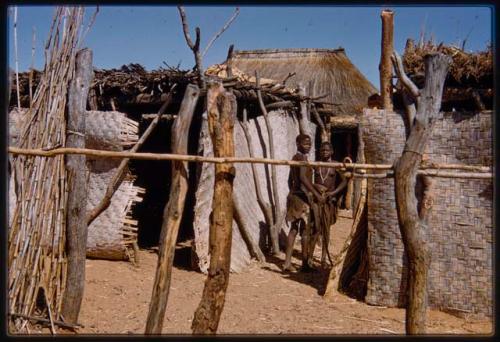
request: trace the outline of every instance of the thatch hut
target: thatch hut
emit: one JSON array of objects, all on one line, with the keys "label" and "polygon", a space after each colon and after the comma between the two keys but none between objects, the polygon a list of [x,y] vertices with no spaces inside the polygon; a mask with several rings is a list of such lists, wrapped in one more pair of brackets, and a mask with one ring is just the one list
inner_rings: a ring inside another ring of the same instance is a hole
[{"label": "thatch hut", "polygon": [[[309,96],[318,96],[327,95],[321,100],[330,105],[336,115],[352,115],[359,114],[368,103],[368,98],[377,92],[374,86],[369,82],[349,59],[343,48],[333,49],[318,49],[306,48],[302,49],[279,49],[245,50],[234,51],[233,66],[252,76],[256,70],[264,77],[279,81],[287,79],[286,84],[295,89],[301,84],[307,88]],[[312,88],[308,87],[312,81]]]},{"label": "thatch hut", "polygon": [[357,117],[362,113],[362,109],[368,106],[369,99],[377,94],[377,89],[370,83],[350,60],[343,48],[331,49],[295,48],[289,49],[235,50],[233,65],[248,74],[253,75],[257,69],[261,76],[280,81],[286,80],[286,84],[293,88],[304,86],[309,96],[322,98],[320,100],[328,111],[324,114],[331,113],[330,117],[333,138],[332,143],[336,152],[334,158],[339,161],[347,156],[356,161],[356,152],[358,148],[357,125]]},{"label": "thatch hut", "polygon": [[[233,61],[234,72],[240,76],[224,82],[224,64],[207,69],[207,78],[221,80],[231,87],[238,100],[238,120],[242,121],[243,107],[248,111],[248,127],[253,140],[251,145],[255,157],[270,157],[267,131],[257,99],[255,88],[254,66],[258,68],[261,78],[263,100],[268,110],[276,148],[275,159],[290,159],[295,152],[295,138],[299,131],[297,116],[302,101],[312,101],[320,114],[332,118],[333,136],[332,142],[338,147],[336,156],[338,160],[350,153],[356,158],[357,140],[357,119],[369,98],[376,90],[349,61],[343,49],[286,49],[278,50],[236,51]],[[166,114],[174,114],[178,111],[186,85],[194,82],[194,73],[171,68],[148,72],[138,64],[131,64],[118,69],[94,71],[94,79],[89,94],[87,109],[107,113],[119,111],[139,123],[139,136],[147,128],[153,113],[157,112],[174,83],[178,85]],[[138,227],[137,235],[126,235],[128,240],[132,237],[143,247],[152,247],[158,244],[163,208],[167,200],[170,183],[170,162],[132,160],[129,164],[135,187],[145,190],[124,221],[136,223]],[[242,271],[251,259],[251,254],[241,230],[243,224],[252,238],[263,250],[266,246],[265,220],[256,200],[256,185],[264,192],[265,202],[270,203],[270,169],[262,165],[256,166],[260,184],[254,184],[250,165],[237,164],[234,191],[234,198],[243,210],[239,223],[233,222],[232,271]],[[189,164],[189,189],[182,223],[178,238],[195,265],[205,272],[208,262],[208,218],[211,208],[211,192],[213,188],[213,164]],[[211,155],[211,143],[208,137],[202,99],[198,105],[190,133],[188,150],[189,154]],[[170,152],[170,131],[172,120],[161,120],[160,124],[141,148],[141,152]],[[289,167],[281,166],[277,168],[280,211],[285,211]],[[249,147],[241,127],[238,123],[235,127],[236,156],[249,156]],[[20,77],[21,103],[29,104],[28,74]],[[89,230],[89,239],[95,247],[104,246],[99,252],[105,258],[105,245],[99,243],[102,237],[92,235],[94,230]],[[315,90],[300,95],[295,87],[300,83]],[[353,142],[351,151],[346,151],[344,137],[352,134]],[[314,118],[310,119],[312,136],[316,136]],[[33,74],[34,86],[39,78],[39,72]],[[11,95],[12,105],[17,101],[15,91]],[[281,238],[288,228],[284,225]],[[270,73],[273,68],[281,73]],[[250,65],[247,60],[258,64]],[[315,76],[316,82],[309,83]]]}]

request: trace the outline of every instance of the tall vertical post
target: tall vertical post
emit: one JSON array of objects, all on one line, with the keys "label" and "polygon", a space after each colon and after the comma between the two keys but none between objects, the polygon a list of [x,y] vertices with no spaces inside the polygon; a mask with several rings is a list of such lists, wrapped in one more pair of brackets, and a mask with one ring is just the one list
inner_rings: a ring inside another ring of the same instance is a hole
[{"label": "tall vertical post", "polygon": [[[147,334],[160,334],[162,329],[169,293],[175,248],[178,232],[182,217],[188,186],[188,175],[187,162],[172,161],[172,181],[168,203],[164,208],[160,239],[159,255],[145,332]],[[186,89],[179,113],[173,124],[171,139],[172,153],[179,154],[187,154],[188,146],[188,136],[189,130],[200,92],[198,86],[189,84]]]},{"label": "tall vertical post", "polygon": [[[225,295],[229,280],[232,233],[233,209],[233,182],[235,175],[235,170],[232,163],[215,164],[215,179],[212,212],[210,216],[209,251],[211,256],[209,269],[203,292],[202,298],[193,318],[192,327],[193,334],[216,334],[225,301]],[[233,132],[236,115],[236,100],[234,95],[224,90],[220,83],[215,83],[208,86],[207,100],[208,126],[213,145],[214,157],[234,157],[234,139]]]},{"label": "tall vertical post", "polygon": [[[67,271],[67,281],[62,303],[62,314],[66,322],[76,323],[78,318],[83,297],[85,280],[85,270],[86,248],[88,227],[86,220],[87,185],[86,169],[85,164],[87,158],[83,155],[70,155],[66,156],[65,162],[68,182],[67,219],[66,233],[68,266]],[[88,49],[83,49],[77,52],[75,60],[75,75],[70,85],[68,100],[67,132],[66,147],[85,148],[85,111],[90,84],[93,77],[92,59],[92,51]]]},{"label": "tall vertical post", "polygon": [[392,65],[391,56],[394,49],[393,38],[393,22],[394,12],[389,10],[383,10],[381,14],[382,24],[381,56],[379,67],[380,75],[380,90],[382,102],[382,108],[391,111],[393,110],[392,97]]}]

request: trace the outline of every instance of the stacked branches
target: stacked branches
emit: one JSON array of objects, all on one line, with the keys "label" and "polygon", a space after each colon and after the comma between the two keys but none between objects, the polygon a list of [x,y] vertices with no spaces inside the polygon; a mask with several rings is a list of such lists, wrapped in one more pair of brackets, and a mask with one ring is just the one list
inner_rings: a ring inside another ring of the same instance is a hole
[{"label": "stacked branches", "polygon": [[[49,158],[25,156],[15,156],[12,160],[12,175],[17,199],[8,233],[8,273],[10,325],[10,330],[20,332],[24,330],[29,333],[28,321],[24,316],[32,316],[36,310],[47,311],[51,320],[62,320],[60,313],[66,278],[67,264],[65,249],[65,225],[67,194],[67,181],[65,171],[64,156]],[[56,11],[45,49],[46,63],[33,99],[33,103],[21,128],[18,138],[18,145],[22,148],[52,148],[65,145],[66,135],[65,109],[67,100],[68,85],[74,74],[75,57],[84,13],[83,8],[64,8],[59,7]]]},{"label": "stacked branches", "polygon": [[[185,87],[189,84],[196,83],[196,74],[192,71],[185,71],[175,67],[167,65],[157,70],[147,71],[139,64],[131,63],[120,68],[107,70],[95,69],[94,76],[89,93],[88,107],[92,110],[116,110],[125,111],[124,107],[132,105],[156,105],[160,107],[174,84],[178,84],[178,94],[183,94]],[[286,85],[286,80],[278,81],[264,78],[260,78],[260,86],[257,88],[255,76],[248,75],[233,67],[233,75],[229,76],[226,69],[227,65],[213,65],[205,71],[206,80],[222,82],[224,87],[230,87],[241,105],[255,106],[257,112],[261,112],[258,103],[257,89],[260,88],[267,111],[281,108],[299,110],[301,101],[311,101],[320,114],[332,113],[332,108],[337,106],[325,100],[325,93],[314,97],[299,95],[297,89]],[[29,72],[19,73],[21,107],[29,107]],[[15,81],[11,89],[10,108],[16,106],[17,101]],[[33,88],[40,83],[40,72],[34,71]],[[178,98],[173,102],[180,102],[182,98]]]},{"label": "stacked branches", "polygon": [[447,46],[442,44],[436,45],[431,41],[415,46],[413,40],[409,39],[406,44],[405,52],[402,59],[405,71],[412,81],[419,87],[423,87],[424,81],[424,58],[426,54],[439,52],[451,57],[452,61],[445,82],[445,87],[443,95],[442,106],[442,111],[449,111],[453,109],[476,110],[492,109],[494,92],[493,89],[493,54],[491,45],[487,47],[484,51],[472,52],[467,52],[455,46]]}]

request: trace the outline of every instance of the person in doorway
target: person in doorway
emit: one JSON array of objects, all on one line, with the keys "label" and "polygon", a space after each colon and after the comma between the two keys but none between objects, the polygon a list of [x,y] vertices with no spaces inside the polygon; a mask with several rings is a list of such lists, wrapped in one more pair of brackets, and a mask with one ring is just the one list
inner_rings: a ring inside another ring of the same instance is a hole
[{"label": "person in doorway", "polygon": [[[324,199],[316,189],[313,184],[313,173],[312,168],[304,166],[295,167],[293,165],[290,170],[289,184],[290,190],[287,199],[287,206],[286,221],[291,223],[291,226],[287,241],[285,261],[283,267],[283,271],[295,271],[295,269],[291,264],[291,257],[297,233],[301,234],[302,271],[308,272],[312,270],[308,249],[310,244],[310,239],[313,233],[310,217],[310,206],[314,201],[322,203]],[[299,134],[296,139],[297,153],[293,156],[292,160],[301,161],[307,161],[312,142],[310,136],[305,134]]]},{"label": "person in doorway", "polygon": [[[311,240],[310,255],[311,259],[318,238],[322,240],[321,247],[322,245],[321,264],[322,268],[326,268],[326,258],[327,254],[331,264],[332,262],[329,252],[330,228],[336,223],[338,210],[338,200],[340,195],[347,185],[347,180],[343,175],[334,168],[318,166],[314,168],[314,186],[316,191],[320,193],[324,201],[315,203],[311,206],[315,224],[315,234]],[[320,161],[325,162],[332,162],[333,148],[330,142],[323,142],[320,147],[319,154]]]}]

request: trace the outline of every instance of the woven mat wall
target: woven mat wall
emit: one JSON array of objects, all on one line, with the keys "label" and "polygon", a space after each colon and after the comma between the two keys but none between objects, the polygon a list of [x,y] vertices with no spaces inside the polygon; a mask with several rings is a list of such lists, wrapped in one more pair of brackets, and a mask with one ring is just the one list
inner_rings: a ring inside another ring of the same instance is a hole
[{"label": "woven mat wall", "polygon": [[[87,256],[106,259],[130,259],[133,243],[137,241],[137,222],[130,216],[133,204],[142,200],[140,196],[145,190],[133,185],[133,176],[129,174],[112,197],[110,206],[88,227]],[[113,111],[106,112],[94,111],[87,111],[85,148],[120,151],[125,147],[132,145],[138,140],[138,125],[135,121],[128,119],[124,113]],[[119,160],[91,158],[87,156],[87,173],[89,173],[89,184],[88,201],[86,207],[89,211],[95,207],[104,195],[107,186],[120,162]],[[9,145],[16,146],[20,126],[28,109],[23,108],[19,110],[15,108],[9,114]],[[16,197],[13,179],[9,179],[9,216],[11,219]]]},{"label": "woven mat wall", "polygon": [[[492,246],[493,236],[492,213],[492,180],[435,178],[434,204],[429,217],[429,237],[432,253],[429,281],[429,303],[431,307],[458,315],[479,318],[492,317]],[[406,264],[396,213],[393,179],[368,179],[368,233],[369,277],[366,299],[366,303],[388,306],[401,306],[405,305],[406,277]],[[444,117],[435,124],[431,140],[426,151],[431,162],[448,163],[457,163],[492,166],[492,112],[488,111],[473,115],[462,113],[444,113]],[[365,110],[361,124],[363,132],[367,163],[392,163],[401,153],[404,146],[404,126],[401,114],[389,113],[379,110]]]}]

